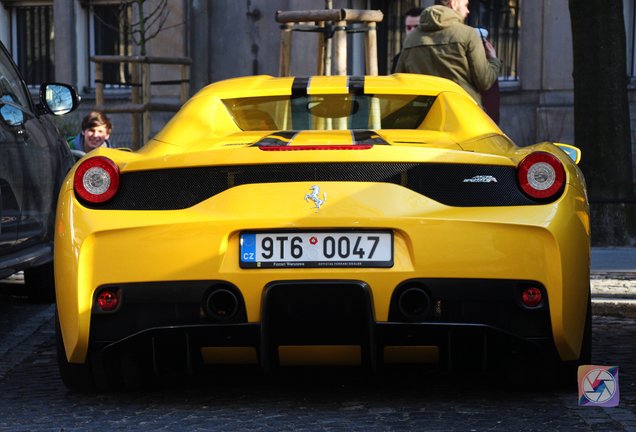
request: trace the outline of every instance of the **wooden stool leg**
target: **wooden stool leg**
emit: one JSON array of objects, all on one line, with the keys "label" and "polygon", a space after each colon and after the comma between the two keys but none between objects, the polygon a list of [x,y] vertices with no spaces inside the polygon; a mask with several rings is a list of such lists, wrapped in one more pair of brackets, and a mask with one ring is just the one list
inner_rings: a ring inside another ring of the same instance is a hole
[{"label": "wooden stool leg", "polygon": [[281,38],[280,53],[279,76],[290,76],[290,61],[291,57],[292,37],[292,27],[290,23],[285,23],[281,25]]}]

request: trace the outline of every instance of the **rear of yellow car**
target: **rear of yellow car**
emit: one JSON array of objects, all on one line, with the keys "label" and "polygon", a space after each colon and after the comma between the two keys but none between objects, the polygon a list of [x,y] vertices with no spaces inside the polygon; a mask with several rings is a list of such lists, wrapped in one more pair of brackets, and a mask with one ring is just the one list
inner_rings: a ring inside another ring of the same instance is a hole
[{"label": "rear of yellow car", "polygon": [[[589,225],[584,183],[574,162],[554,145],[546,143],[524,148],[515,147],[460,90],[442,80],[404,76],[371,78],[317,77],[309,81],[258,77],[221,83],[196,95],[158,136],[137,154],[101,148],[79,163],[69,177],[60,197],[55,253],[60,371],[70,388],[118,385],[130,368],[158,372],[171,368],[194,369],[205,364],[256,364],[267,370],[298,364],[361,365],[373,370],[384,364],[403,363],[484,369],[511,361],[511,353],[542,352],[557,362],[581,362],[589,353]],[[204,123],[203,113],[214,114],[214,125]]]}]

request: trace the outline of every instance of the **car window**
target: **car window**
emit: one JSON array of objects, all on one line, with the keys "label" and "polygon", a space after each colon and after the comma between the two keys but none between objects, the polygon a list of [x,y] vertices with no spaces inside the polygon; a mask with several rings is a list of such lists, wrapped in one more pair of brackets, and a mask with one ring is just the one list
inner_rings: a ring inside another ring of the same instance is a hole
[{"label": "car window", "polygon": [[320,130],[343,129],[417,129],[426,116],[435,99],[435,96],[414,95],[394,95],[388,94],[374,95],[334,94],[319,94],[296,97],[285,96],[253,97],[230,99],[224,99],[223,102],[239,127],[245,131],[268,130]]},{"label": "car window", "polygon": [[31,110],[30,101],[27,90],[8,56],[2,51],[0,51],[0,100],[18,105],[29,111]]}]

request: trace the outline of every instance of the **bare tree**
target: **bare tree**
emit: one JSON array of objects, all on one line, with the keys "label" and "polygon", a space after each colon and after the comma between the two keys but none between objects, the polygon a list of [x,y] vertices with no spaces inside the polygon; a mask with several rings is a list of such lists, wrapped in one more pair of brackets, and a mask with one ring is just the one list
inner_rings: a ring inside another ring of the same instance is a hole
[{"label": "bare tree", "polygon": [[631,242],[630,233],[634,234],[634,210],[628,205],[634,203],[634,192],[626,65],[626,40],[623,17],[623,1],[591,0],[583,1],[569,0],[573,40],[575,137],[576,145],[582,149],[583,155],[581,166],[586,178],[591,204],[592,243],[596,245],[626,245]]},{"label": "bare tree", "polygon": [[[164,27],[169,14],[168,5],[168,0],[120,0],[118,7],[119,23],[130,23],[123,28],[115,27],[105,21],[101,21],[104,25],[116,31],[122,31],[126,32],[134,44],[139,47],[139,55],[144,56],[147,54],[147,43],[158,35]],[[91,0],[91,7],[93,3]]]},{"label": "bare tree", "polygon": [[[156,0],[153,2],[150,0],[122,0],[122,3],[126,4],[126,8],[131,10],[133,19],[137,18],[137,21],[132,21],[130,26],[131,36],[134,43],[140,47],[140,55],[146,56],[146,43],[158,35],[162,29],[168,17],[168,0]],[[144,6],[154,3],[149,9],[145,10]]]}]

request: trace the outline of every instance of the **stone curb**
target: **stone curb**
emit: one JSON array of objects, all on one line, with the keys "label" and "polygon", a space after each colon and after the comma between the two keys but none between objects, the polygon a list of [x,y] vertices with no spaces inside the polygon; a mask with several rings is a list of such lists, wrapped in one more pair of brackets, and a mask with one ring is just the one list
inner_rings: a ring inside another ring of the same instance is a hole
[{"label": "stone curb", "polygon": [[609,271],[597,270],[590,273],[592,303],[592,309],[593,315],[619,317],[636,319],[636,272],[632,271]]},{"label": "stone curb", "polygon": [[615,317],[636,319],[636,300],[622,299],[592,298],[592,314],[598,316],[608,316]]}]

